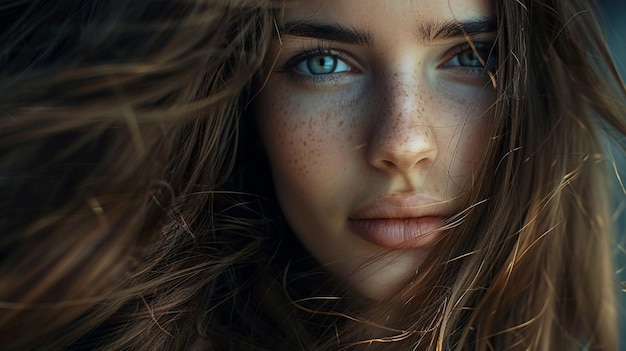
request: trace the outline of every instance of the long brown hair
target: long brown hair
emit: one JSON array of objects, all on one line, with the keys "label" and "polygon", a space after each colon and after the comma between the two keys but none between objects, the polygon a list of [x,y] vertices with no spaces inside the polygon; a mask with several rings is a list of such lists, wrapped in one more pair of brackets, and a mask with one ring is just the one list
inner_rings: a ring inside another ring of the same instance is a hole
[{"label": "long brown hair", "polygon": [[[275,25],[272,20],[278,3],[248,0],[105,2],[66,1],[62,4],[43,0],[9,6],[3,28],[7,40],[0,57],[0,157],[2,205],[0,255],[0,344],[7,349],[174,350],[178,349],[249,350],[423,349],[532,350],[574,349],[617,350],[614,268],[611,261],[612,234],[605,183],[608,162],[601,141],[606,134],[626,135],[625,92],[588,1],[496,0],[500,65],[494,76],[498,92],[490,145],[466,208],[411,281],[388,303],[364,301],[343,294],[340,282],[334,282],[303,250],[277,211],[247,107],[263,82],[261,66],[272,66],[266,56]],[[386,326],[380,323],[391,311],[397,311]]]},{"label": "long brown hair", "polygon": [[[188,320],[202,314],[189,302],[213,274],[224,273],[229,262],[248,256],[252,243],[232,254],[213,252],[212,259],[191,253],[197,235],[209,236],[221,226],[246,227],[240,224],[215,220],[212,204],[224,196],[218,192],[230,174],[235,154],[240,95],[262,61],[271,29],[271,5],[269,1],[135,1],[59,2],[39,0],[3,6],[3,44],[0,60],[0,158],[2,203],[0,251],[0,343],[4,349],[52,349],[73,347],[80,349],[184,349],[191,338],[179,337],[195,331]],[[204,279],[194,282],[194,273],[201,272]],[[202,234],[191,230],[202,226]]]}]

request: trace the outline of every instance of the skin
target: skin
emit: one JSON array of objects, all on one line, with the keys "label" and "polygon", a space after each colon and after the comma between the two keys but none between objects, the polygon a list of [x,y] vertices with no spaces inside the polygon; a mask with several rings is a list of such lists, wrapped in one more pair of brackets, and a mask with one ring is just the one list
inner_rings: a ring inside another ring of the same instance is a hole
[{"label": "skin", "polygon": [[[297,1],[290,3],[279,23],[281,34],[273,45],[276,64],[256,102],[255,109],[262,141],[268,155],[279,202],[292,229],[316,259],[356,292],[373,299],[383,299],[403,282],[413,277],[439,237],[446,234],[445,222],[464,209],[464,198],[486,147],[495,93],[491,82],[483,67],[468,66],[459,56],[472,58],[473,53],[462,33],[438,38],[424,34],[427,28],[436,28],[447,20],[463,22],[493,18],[492,10],[485,0],[421,0],[417,1],[333,0],[329,1]],[[299,30],[295,24],[304,21],[331,24],[357,31],[368,40],[348,40],[344,37],[330,39],[314,30]],[[482,59],[486,59],[494,41],[493,32],[471,35]],[[404,227],[402,241],[390,233]]]}]

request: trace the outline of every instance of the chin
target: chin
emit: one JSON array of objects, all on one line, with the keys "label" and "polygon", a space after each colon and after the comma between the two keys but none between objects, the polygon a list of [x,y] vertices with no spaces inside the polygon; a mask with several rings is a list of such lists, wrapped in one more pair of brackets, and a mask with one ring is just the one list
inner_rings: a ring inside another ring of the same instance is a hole
[{"label": "chin", "polygon": [[[360,295],[370,300],[377,301],[382,301],[396,295],[416,274],[419,266],[426,256],[414,250],[396,250],[382,254],[378,257],[359,260],[362,262],[352,262],[348,265],[336,265],[342,267],[330,267],[331,271],[337,269],[341,268],[341,272],[334,272],[339,274],[341,279],[344,280],[350,289]],[[346,269],[347,266],[353,266],[351,270]]]}]

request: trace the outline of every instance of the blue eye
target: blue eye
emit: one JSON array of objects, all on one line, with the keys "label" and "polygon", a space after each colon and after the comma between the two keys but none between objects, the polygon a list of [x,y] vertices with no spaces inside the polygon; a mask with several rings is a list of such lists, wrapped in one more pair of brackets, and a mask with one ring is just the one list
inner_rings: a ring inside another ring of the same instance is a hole
[{"label": "blue eye", "polygon": [[490,44],[478,42],[474,44],[476,51],[468,44],[464,45],[457,49],[454,56],[448,61],[441,66],[446,67],[484,68],[491,71],[495,70],[495,68],[497,61],[497,56],[492,50],[492,45]]},{"label": "blue eye", "polygon": [[300,74],[308,76],[323,75],[327,75],[348,72],[351,70],[350,66],[336,56],[325,54],[318,54],[314,55],[307,55],[300,61],[293,66],[293,71]]},{"label": "blue eye", "polygon": [[456,58],[460,66],[471,67],[482,67],[482,64],[477,53],[475,51],[471,50],[465,50],[465,51],[457,55]]}]

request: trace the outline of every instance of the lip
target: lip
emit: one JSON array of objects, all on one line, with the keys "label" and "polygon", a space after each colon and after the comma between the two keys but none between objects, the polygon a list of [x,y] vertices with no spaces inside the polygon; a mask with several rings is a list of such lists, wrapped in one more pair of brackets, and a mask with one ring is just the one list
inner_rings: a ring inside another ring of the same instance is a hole
[{"label": "lip", "polygon": [[447,211],[443,201],[422,195],[391,194],[376,199],[359,208],[348,216],[349,229],[362,238],[378,246],[392,249],[421,248],[431,243],[442,233]]}]

